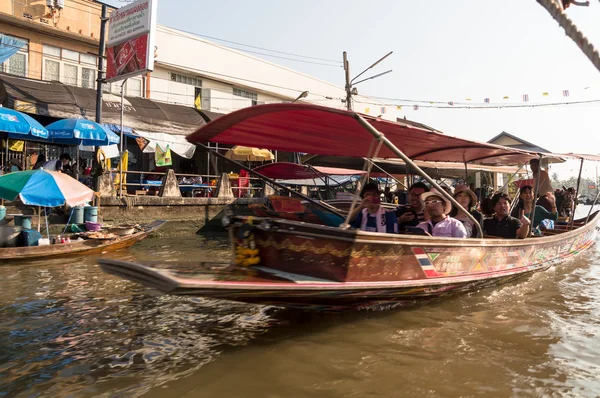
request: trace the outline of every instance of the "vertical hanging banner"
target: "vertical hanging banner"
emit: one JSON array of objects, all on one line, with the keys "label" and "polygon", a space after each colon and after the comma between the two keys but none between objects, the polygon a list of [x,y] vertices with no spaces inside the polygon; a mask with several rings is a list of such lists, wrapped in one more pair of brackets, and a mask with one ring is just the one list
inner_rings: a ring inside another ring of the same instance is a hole
[{"label": "vertical hanging banner", "polygon": [[157,0],[138,0],[131,4],[113,11],[109,18],[109,26],[107,52],[107,69],[106,78],[108,82],[123,80],[130,77],[144,74],[153,70],[154,66],[154,56],[156,21]]}]

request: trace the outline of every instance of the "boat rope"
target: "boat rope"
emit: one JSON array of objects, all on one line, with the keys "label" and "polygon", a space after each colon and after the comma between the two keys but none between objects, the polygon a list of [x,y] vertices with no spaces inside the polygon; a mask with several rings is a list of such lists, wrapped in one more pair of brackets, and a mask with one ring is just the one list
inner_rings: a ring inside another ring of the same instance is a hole
[{"label": "boat rope", "polygon": [[553,0],[537,0],[538,3],[543,6],[565,31],[566,35],[572,39],[600,72],[600,55],[593,45],[583,34],[564,12],[559,4]]}]

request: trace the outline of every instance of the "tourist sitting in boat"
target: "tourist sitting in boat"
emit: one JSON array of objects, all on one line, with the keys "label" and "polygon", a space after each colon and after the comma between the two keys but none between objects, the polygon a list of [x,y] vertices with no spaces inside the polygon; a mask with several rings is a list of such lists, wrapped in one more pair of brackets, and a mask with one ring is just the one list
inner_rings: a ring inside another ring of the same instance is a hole
[{"label": "tourist sitting in boat", "polygon": [[398,206],[395,211],[395,213],[398,219],[399,227],[399,231],[405,231],[407,227],[415,227],[421,222],[425,221],[425,209],[420,196],[424,193],[429,192],[429,187],[425,184],[421,182],[413,183],[409,188],[409,204]]},{"label": "tourist sitting in boat", "polygon": [[483,220],[483,229],[484,235],[486,235],[508,239],[524,238],[528,235],[530,223],[529,219],[524,214],[522,209],[520,212],[520,218],[516,218],[509,215],[510,199],[508,195],[503,193],[497,193],[492,198],[491,203],[494,209],[495,213],[494,217]]},{"label": "tourist sitting in boat", "polygon": [[430,219],[421,223],[416,226],[435,237],[449,237],[464,238],[468,236],[465,228],[462,222],[448,215],[452,209],[451,203],[442,196],[439,192],[433,190],[430,192],[426,192],[421,195],[421,199]]},{"label": "tourist sitting in boat", "polygon": [[[556,205],[556,200],[554,195],[552,192],[548,192],[545,197],[552,210],[548,211],[543,207],[537,204],[533,213],[533,218],[532,229],[534,234],[541,235],[540,229],[539,227],[543,220],[549,220],[556,221],[558,218],[558,213]],[[516,217],[520,215],[521,210],[527,218],[531,219],[534,194],[532,186],[522,186],[519,191],[519,201],[517,205],[513,210],[511,214],[512,217]]]},{"label": "tourist sitting in boat", "polygon": [[380,192],[377,183],[367,183],[361,193],[362,202],[352,213],[350,217],[352,227],[369,232],[392,233],[398,233],[398,223],[394,211],[386,211],[380,204]]},{"label": "tourist sitting in boat", "polygon": [[[480,225],[483,223],[483,214],[476,209],[477,201],[477,195],[470,189],[463,186],[461,187],[457,187],[454,194],[454,197],[459,204],[475,218]],[[462,209],[457,209],[453,207],[452,211],[450,212],[450,216],[457,219],[462,222],[467,232],[467,236],[473,238],[477,237],[477,228],[474,223],[465,213]]]}]

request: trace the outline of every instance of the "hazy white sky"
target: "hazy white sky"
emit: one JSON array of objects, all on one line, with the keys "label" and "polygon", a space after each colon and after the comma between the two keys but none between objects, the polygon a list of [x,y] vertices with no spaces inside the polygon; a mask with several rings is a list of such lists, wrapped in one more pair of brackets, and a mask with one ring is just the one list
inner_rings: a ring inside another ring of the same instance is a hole
[{"label": "hazy white sky", "polygon": [[[392,49],[395,53],[375,69],[374,74],[393,68],[393,73],[358,85],[361,94],[377,97],[434,101],[446,101],[481,103],[488,97],[492,103],[522,103],[522,95],[529,94],[530,103],[575,101],[600,99],[600,74],[545,10],[534,0],[458,0],[408,1],[308,0],[301,2],[274,0],[200,2],[196,0],[159,0],[158,23],[200,34],[271,49],[326,59],[341,60],[343,50],[348,52],[353,76]],[[414,111],[410,105],[402,108],[407,118],[424,123],[454,136],[486,141],[501,132],[506,131],[554,152],[600,153],[600,107],[600,103],[552,107],[486,110],[464,109],[421,109]],[[600,0],[591,0],[591,7],[569,7],[567,14],[596,46],[600,48]],[[324,66],[261,56],[272,61],[343,86],[344,74],[342,67]],[[551,171],[565,177],[577,173],[578,165],[553,166]],[[595,173],[596,165],[591,162],[586,168],[590,176]],[[569,90],[569,98],[562,97],[562,90]],[[384,100],[392,105],[404,101]]]}]

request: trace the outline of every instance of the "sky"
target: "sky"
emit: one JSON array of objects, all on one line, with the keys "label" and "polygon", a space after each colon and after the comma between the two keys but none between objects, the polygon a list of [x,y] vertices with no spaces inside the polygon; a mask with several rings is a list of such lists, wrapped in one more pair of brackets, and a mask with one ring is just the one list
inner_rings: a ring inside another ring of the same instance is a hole
[{"label": "sky", "polygon": [[[359,93],[376,98],[387,104],[411,104],[403,100],[433,101],[475,104],[489,98],[491,104],[523,104],[523,94],[529,95],[529,104],[573,101],[600,100],[600,73],[536,0],[456,0],[410,1],[307,0],[300,2],[273,0],[201,2],[196,0],[159,0],[157,23],[198,34],[264,48],[341,62],[343,50],[348,52],[352,77],[390,51],[395,53],[373,69],[373,74],[392,69],[392,73],[357,85]],[[504,130],[553,152],[600,153],[600,101],[598,103],[549,107],[506,109],[443,109],[402,107],[405,116],[454,136],[486,142]],[[600,0],[591,0],[590,7],[569,7],[567,14],[596,47],[600,47]],[[344,72],[341,66],[322,65],[257,55],[268,60],[333,83],[344,86]],[[573,161],[550,167],[563,179],[577,174],[579,165]],[[584,176],[595,177],[596,163],[585,163]],[[117,0],[110,3],[119,6],[128,3]],[[563,97],[562,90],[569,90],[569,97]]]}]

